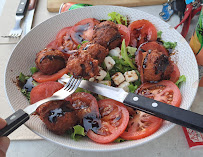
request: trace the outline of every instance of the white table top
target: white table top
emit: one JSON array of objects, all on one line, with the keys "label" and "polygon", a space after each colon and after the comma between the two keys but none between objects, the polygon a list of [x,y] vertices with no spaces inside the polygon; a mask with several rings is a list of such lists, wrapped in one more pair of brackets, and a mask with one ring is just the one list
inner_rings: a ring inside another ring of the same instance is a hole
[{"label": "white table top", "polygon": [[[165,134],[157,139],[143,145],[137,147],[124,150],[120,151],[113,152],[97,153],[97,157],[110,156],[108,157],[127,156],[132,156],[157,157],[161,156],[166,157],[172,157],[170,156],[177,157],[181,156],[188,157],[192,157],[190,156],[196,157],[203,156],[203,149],[201,148],[189,149],[187,142],[182,129],[180,126],[176,126]],[[7,153],[7,157],[28,157],[26,156],[33,157],[37,156],[40,157],[47,157],[45,156],[53,157],[57,156],[62,157],[68,156],[72,157],[95,156],[96,153],[80,151],[76,150],[68,149],[45,140],[12,140],[9,148]],[[46,8],[46,0],[42,0],[38,2],[38,7],[35,14],[34,26],[38,25],[38,24],[47,19],[57,14],[58,13],[49,13]],[[199,88],[198,93],[194,102],[192,106],[192,111],[197,112],[203,114],[203,106],[201,106],[200,102],[203,102],[203,98],[201,96],[203,93],[203,88]],[[155,16],[159,17],[159,13],[162,9],[161,4],[156,6],[135,7],[135,8],[149,13]],[[7,49],[9,55],[11,51],[14,48],[15,44],[0,44],[0,49]],[[174,14],[171,19],[168,23],[173,26],[179,23],[179,18]],[[195,25],[197,21],[197,18],[192,21],[192,26],[189,33],[188,38],[190,37]],[[3,1],[0,1],[0,6],[3,6]],[[4,105],[5,101],[0,103],[1,106]],[[8,56],[2,59],[0,63],[3,59],[8,60]],[[1,78],[3,79],[3,74],[1,74]],[[6,65],[4,64],[4,70]]]}]

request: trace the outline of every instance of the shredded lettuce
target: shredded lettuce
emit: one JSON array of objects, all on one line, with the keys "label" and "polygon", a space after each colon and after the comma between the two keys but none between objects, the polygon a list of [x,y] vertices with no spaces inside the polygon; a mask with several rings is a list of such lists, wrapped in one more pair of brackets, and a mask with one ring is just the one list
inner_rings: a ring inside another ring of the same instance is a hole
[{"label": "shredded lettuce", "polygon": [[137,48],[129,46],[127,46],[127,50],[129,53],[130,54],[133,56],[135,56],[135,52],[137,51]]},{"label": "shredded lettuce", "polygon": [[175,49],[176,45],[177,47],[177,42],[164,42],[163,46],[167,49]]},{"label": "shredded lettuce", "polygon": [[138,87],[139,86],[132,84],[134,83],[130,83],[129,87],[128,85],[129,91],[129,92],[134,93],[135,93],[135,92]]},{"label": "shredded lettuce", "polygon": [[22,83],[26,83],[27,79],[31,78],[29,77],[31,76],[27,76],[25,75],[21,72],[18,78],[20,82],[21,80]]},{"label": "shredded lettuce", "polygon": [[115,24],[122,24],[127,26],[127,18],[120,14],[116,12],[112,12],[107,15],[111,18],[107,20],[117,23]]},{"label": "shredded lettuce", "polygon": [[111,81],[111,77],[108,71],[107,70],[107,74],[104,79],[105,80]]},{"label": "shredded lettuce", "polygon": [[71,138],[76,141],[78,141],[81,137],[86,136],[85,132],[83,127],[79,125],[77,125],[73,127],[74,131],[71,135]]},{"label": "shredded lettuce", "polygon": [[78,87],[75,92],[76,93],[80,92],[91,93],[90,91],[83,89]]},{"label": "shredded lettuce", "polygon": [[130,66],[131,67],[134,69],[136,69],[135,65],[133,63],[131,58],[128,57],[130,56],[128,56],[126,47],[125,43],[125,39],[123,39],[121,47],[121,54],[126,63],[128,63]]},{"label": "shredded lettuce", "polygon": [[175,83],[180,89],[180,85],[183,83],[181,82],[186,82],[186,78],[185,75],[181,75],[179,78],[179,80]]},{"label": "shredded lettuce", "polygon": [[158,31],[157,34],[157,38],[161,38],[162,32],[163,31]]}]

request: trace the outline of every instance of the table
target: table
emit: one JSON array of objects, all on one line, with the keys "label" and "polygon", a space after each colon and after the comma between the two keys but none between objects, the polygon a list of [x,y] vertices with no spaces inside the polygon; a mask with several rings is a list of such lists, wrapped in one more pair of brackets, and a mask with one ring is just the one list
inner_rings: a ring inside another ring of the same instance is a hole
[{"label": "table", "polygon": [[[53,157],[57,156],[62,157],[80,157],[85,156],[92,157],[96,155],[99,157],[108,156],[108,157],[129,156],[142,156],[146,157],[150,156],[157,157],[172,157],[170,156],[177,157],[181,156],[188,157],[198,157],[203,155],[203,149],[199,148],[189,149],[187,142],[181,127],[180,126],[176,126],[168,132],[162,136],[146,144],[137,147],[115,152],[99,152],[97,153],[74,150],[63,147],[50,142],[45,140],[12,140],[9,148],[7,153],[7,157],[28,157],[26,156],[33,157],[37,156],[40,157]],[[47,11],[46,6],[46,1],[44,0],[39,1],[35,16],[34,25],[35,26],[48,18],[53,16],[58,13],[51,13]],[[198,93],[194,102],[192,106],[191,110],[198,113],[203,114],[203,106],[201,106],[201,102],[203,102],[202,94],[203,96],[203,88],[199,88]],[[1,58],[0,56],[1,61],[5,60],[7,61],[15,45],[16,44],[0,44],[0,49],[6,50],[6,52],[1,52]],[[161,5],[155,6],[135,7],[135,8],[149,13],[155,16],[159,16],[159,12],[163,9]],[[174,14],[171,19],[168,23],[173,26],[177,25],[179,18]],[[189,39],[196,23],[197,22],[197,18],[192,21],[192,26],[190,29],[189,34],[187,38]],[[1,106],[9,103],[5,100],[0,102]],[[4,73],[0,73],[1,81],[4,77]],[[5,68],[6,64],[4,64],[2,68],[6,69]],[[0,4],[4,4],[1,0]],[[3,85],[0,86],[3,88]],[[1,88],[1,92],[3,91]],[[9,55],[2,55],[7,54]]]}]

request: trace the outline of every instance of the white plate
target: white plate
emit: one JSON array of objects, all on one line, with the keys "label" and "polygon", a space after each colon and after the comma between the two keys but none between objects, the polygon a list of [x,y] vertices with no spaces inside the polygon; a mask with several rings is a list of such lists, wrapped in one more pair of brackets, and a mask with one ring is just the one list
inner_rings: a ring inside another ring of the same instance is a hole
[{"label": "white plate", "polygon": [[[15,110],[26,107],[29,103],[25,97],[21,93],[16,86],[13,81],[15,81],[17,76],[22,72],[25,74],[30,74],[29,68],[36,65],[34,64],[35,58],[36,53],[43,49],[50,41],[54,40],[56,35],[59,30],[65,27],[74,25],[77,22],[83,19],[92,17],[98,19],[108,19],[108,13],[112,12],[114,11],[126,16],[132,21],[140,19],[146,19],[153,23],[156,26],[157,30],[161,30],[163,32],[162,36],[164,41],[168,41],[177,42],[177,47],[175,48],[179,51],[178,58],[178,65],[181,75],[185,75],[187,79],[186,83],[181,86],[182,100],[181,107],[185,109],[189,109],[195,97],[198,85],[198,68],[195,57],[190,47],[183,37],[174,29],[169,25],[158,18],[144,12],[134,9],[124,7],[110,6],[93,6],[69,11],[53,17],[49,19],[37,26],[32,30],[18,43],[13,52],[9,60],[6,71],[5,78],[5,84],[7,96],[11,106]],[[175,125],[165,121],[163,125],[157,132],[150,136],[139,140],[122,142],[123,143],[98,144],[92,141],[87,138],[85,138],[77,142],[71,139],[67,136],[58,136],[47,130],[43,122],[36,116],[31,116],[31,118],[26,124],[27,127],[40,136],[44,138],[66,147],[76,149],[90,151],[109,151],[123,149],[140,145],[145,143],[162,135],[169,130]]]}]

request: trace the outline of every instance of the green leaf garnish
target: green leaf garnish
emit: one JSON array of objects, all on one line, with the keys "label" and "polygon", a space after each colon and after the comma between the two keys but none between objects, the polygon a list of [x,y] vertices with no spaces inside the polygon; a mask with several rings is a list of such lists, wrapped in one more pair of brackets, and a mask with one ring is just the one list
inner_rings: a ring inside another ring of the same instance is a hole
[{"label": "green leaf garnish", "polygon": [[163,46],[167,49],[175,49],[176,45],[177,47],[177,42],[164,42]]},{"label": "green leaf garnish", "polygon": [[129,92],[134,93],[135,93],[135,92],[138,87],[137,85],[133,85],[133,83],[130,83],[129,87],[128,85],[129,91]]},{"label": "green leaf garnish", "polygon": [[33,75],[35,73],[39,70],[35,67],[31,67],[30,70]]},{"label": "green leaf garnish", "polygon": [[117,139],[113,141],[116,143],[120,143],[126,141],[126,140],[121,138],[117,138]]},{"label": "green leaf garnish", "polygon": [[120,14],[116,12],[112,12],[107,15],[110,16],[110,20],[109,18],[108,20],[113,22],[117,24],[122,24],[126,26],[127,26],[127,18]]},{"label": "green leaf garnish", "polygon": [[71,135],[71,138],[76,141],[78,141],[81,137],[86,136],[85,131],[84,133],[84,128],[82,126],[78,125],[77,125],[73,127],[74,131]]},{"label": "green leaf garnish", "polygon": [[161,38],[162,32],[163,31],[158,31],[157,34],[157,38]]},{"label": "green leaf garnish", "polygon": [[186,78],[185,75],[181,75],[179,78],[179,80],[175,83],[178,87],[179,88],[180,88],[180,84],[181,86],[182,82],[186,82]]}]

